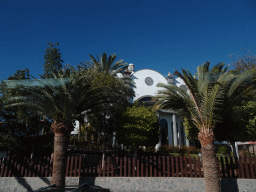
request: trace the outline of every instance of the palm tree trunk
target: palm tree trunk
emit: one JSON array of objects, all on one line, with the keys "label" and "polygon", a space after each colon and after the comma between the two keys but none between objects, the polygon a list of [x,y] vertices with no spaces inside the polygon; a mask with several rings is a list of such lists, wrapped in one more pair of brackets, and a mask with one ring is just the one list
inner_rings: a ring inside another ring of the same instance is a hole
[{"label": "palm tree trunk", "polygon": [[204,174],[205,186],[205,192],[219,192],[220,190],[220,181],[218,173],[218,169],[217,164],[215,151],[214,140],[214,134],[212,129],[207,129],[204,131],[200,130],[199,135],[198,133],[198,138],[201,144],[202,150],[202,157]]},{"label": "palm tree trunk", "polygon": [[68,145],[69,138],[70,137],[61,133],[55,133],[54,140],[54,151],[53,170],[52,174],[51,185],[56,183],[56,186],[63,188],[65,187],[65,181],[66,163],[66,153]]},{"label": "palm tree trunk", "polygon": [[67,158],[66,155],[69,141],[70,137],[70,133],[73,128],[71,123],[67,121],[65,122],[54,122],[51,127],[51,128],[54,133],[54,146],[53,169],[51,181],[51,185],[56,184],[57,187],[63,189],[65,188],[65,182],[66,162]]}]

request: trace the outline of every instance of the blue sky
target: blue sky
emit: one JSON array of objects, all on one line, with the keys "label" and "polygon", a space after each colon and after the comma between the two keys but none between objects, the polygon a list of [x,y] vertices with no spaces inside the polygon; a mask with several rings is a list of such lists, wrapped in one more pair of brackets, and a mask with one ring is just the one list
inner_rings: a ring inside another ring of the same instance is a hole
[{"label": "blue sky", "polygon": [[105,52],[109,55],[116,52],[117,60],[122,59],[128,63],[133,63],[136,70],[147,68],[155,70],[167,76],[168,72],[173,73],[175,68],[179,71],[183,68],[189,69],[192,73],[196,73],[196,67],[204,62],[210,60],[212,65],[222,61],[229,65],[232,61],[230,54],[238,55],[242,53],[241,47],[249,50],[256,46],[256,0],[250,0],[179,0],[95,0],[91,1],[85,0],[0,0],[0,80],[6,78],[19,70],[28,68],[31,75],[37,78],[43,73],[44,53],[48,42],[59,42],[59,47],[65,64],[77,65],[81,62],[90,60],[89,54],[95,56]]}]

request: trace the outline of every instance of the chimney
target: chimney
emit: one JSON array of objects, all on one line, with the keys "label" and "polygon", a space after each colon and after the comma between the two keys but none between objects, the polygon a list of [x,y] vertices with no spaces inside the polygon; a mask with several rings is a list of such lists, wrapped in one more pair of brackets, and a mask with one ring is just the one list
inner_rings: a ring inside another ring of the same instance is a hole
[{"label": "chimney", "polygon": [[135,67],[134,64],[130,63],[128,66],[128,71],[133,72],[135,71]]},{"label": "chimney", "polygon": [[167,77],[166,77],[168,85],[169,84],[174,84],[174,79],[173,74],[172,76],[170,72],[169,72]]},{"label": "chimney", "polygon": [[127,69],[124,71],[123,72],[123,77],[126,78],[130,78],[130,76],[132,72]]}]

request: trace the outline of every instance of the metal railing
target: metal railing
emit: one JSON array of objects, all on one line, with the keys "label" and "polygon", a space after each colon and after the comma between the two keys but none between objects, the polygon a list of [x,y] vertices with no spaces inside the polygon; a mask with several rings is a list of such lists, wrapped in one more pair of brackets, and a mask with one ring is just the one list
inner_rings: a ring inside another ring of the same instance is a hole
[{"label": "metal railing", "polygon": [[43,187],[39,189],[36,191],[34,192],[39,192],[44,190],[51,189],[54,187],[56,187],[56,184],[51,185],[46,187]]},{"label": "metal railing", "polygon": [[77,186],[79,187],[70,192],[76,192],[81,189],[84,188],[86,189],[84,190],[89,189],[89,186],[86,181],[85,183],[79,186]]}]

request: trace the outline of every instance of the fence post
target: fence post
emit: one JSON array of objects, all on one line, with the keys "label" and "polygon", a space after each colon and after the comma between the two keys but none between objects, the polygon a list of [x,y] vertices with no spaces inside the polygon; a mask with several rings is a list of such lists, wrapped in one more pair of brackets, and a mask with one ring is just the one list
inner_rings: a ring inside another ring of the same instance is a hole
[{"label": "fence post", "polygon": [[172,177],[175,177],[175,173],[174,168],[175,170],[174,160],[174,156],[171,156],[171,165],[172,173]]},{"label": "fence post", "polygon": [[166,158],[167,172],[167,177],[170,177],[170,156],[167,156]]},{"label": "fence post", "polygon": [[157,175],[157,169],[156,168],[158,167],[157,162],[156,156],[154,156],[153,159],[154,175],[155,178]]},{"label": "fence post", "polygon": [[[140,173],[140,167],[139,160],[138,158],[136,164],[137,162],[137,171],[136,176],[139,177]],[[141,171],[143,171],[142,168]]]},{"label": "fence post", "polygon": [[248,162],[248,160],[247,156],[244,156],[244,163],[246,174],[246,178],[250,178],[249,168],[248,164],[247,160]]},{"label": "fence post", "polygon": [[107,168],[106,166],[107,170],[107,177],[109,177],[110,167],[110,158],[111,157],[107,156]]},{"label": "fence post", "polygon": [[153,157],[152,156],[148,157],[150,158],[150,164],[149,162],[150,172],[150,177],[154,176],[153,175],[152,173],[153,169]]},{"label": "fence post", "polygon": [[163,168],[163,177],[166,177],[166,163],[165,165],[166,160],[166,156],[162,156]]},{"label": "fence post", "polygon": [[120,157],[119,162],[120,160],[120,173],[119,177],[123,177],[123,157]]},{"label": "fence post", "polygon": [[124,156],[124,175],[122,176],[126,177],[127,175],[127,158],[128,157]]},{"label": "fence post", "polygon": [[192,160],[190,156],[189,159],[189,169],[190,177],[193,177],[192,162]]},{"label": "fence post", "polygon": [[203,177],[202,174],[201,167],[202,169],[201,158],[202,157],[198,157],[198,163],[199,177],[202,178]]},{"label": "fence post", "polygon": [[134,165],[136,164],[135,161],[136,160],[135,157],[132,157],[132,162],[133,166],[132,171],[132,176],[135,177],[136,166]]},{"label": "fence post", "polygon": [[72,155],[71,159],[71,163],[69,172],[69,176],[72,177],[73,175],[73,169],[74,157]]},{"label": "fence post", "polygon": [[197,164],[195,157],[193,157],[194,173],[194,177],[197,178],[198,177],[197,168],[198,167]]},{"label": "fence post", "polygon": [[130,175],[131,173],[131,160],[132,159],[128,158],[128,177],[132,176]]},{"label": "fence post", "polygon": [[184,175],[183,170],[183,165],[184,167],[183,160],[183,156],[178,157],[180,158],[180,172],[179,177],[183,177],[183,173]]},{"label": "fence post", "polygon": [[233,178],[237,177],[235,175],[235,170],[234,172],[235,168],[233,161],[233,157],[231,155],[230,157],[230,165],[232,177]]},{"label": "fence post", "polygon": [[252,163],[252,157],[249,157],[250,173],[250,177],[251,179],[255,179],[255,176],[254,167]]},{"label": "fence post", "polygon": [[221,163],[222,177],[222,178],[226,178],[225,169],[223,158],[222,156],[220,157]]},{"label": "fence post", "polygon": [[144,176],[148,177],[149,176],[148,173],[149,175],[148,169],[149,162],[148,164],[148,162],[149,160],[147,156],[145,158],[145,164],[146,162],[145,169],[145,173],[146,175]]},{"label": "fence post", "polygon": [[225,162],[227,175],[227,178],[230,178],[230,165],[228,161],[228,157],[225,157]]}]

